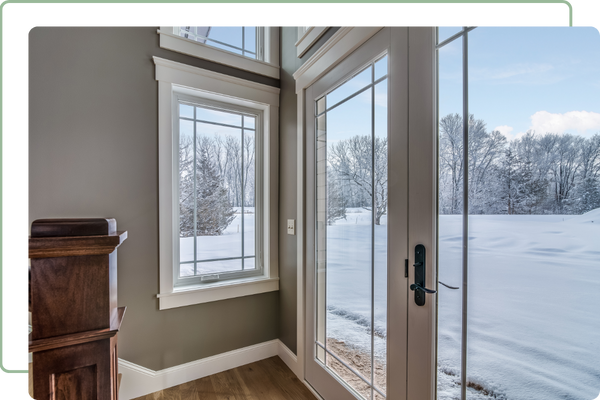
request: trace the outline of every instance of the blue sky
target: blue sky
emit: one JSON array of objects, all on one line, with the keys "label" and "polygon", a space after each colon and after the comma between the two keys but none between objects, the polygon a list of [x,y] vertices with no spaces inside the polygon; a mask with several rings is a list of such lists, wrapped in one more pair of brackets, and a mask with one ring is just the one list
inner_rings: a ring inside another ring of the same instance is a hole
[{"label": "blue sky", "polygon": [[[477,28],[469,33],[469,110],[477,118],[485,121],[489,130],[497,128],[509,138],[517,137],[532,128],[538,133],[552,132],[577,134],[587,137],[600,132],[600,33],[594,28],[487,28]],[[462,113],[461,80],[461,39],[442,48],[439,55],[440,61],[440,117],[452,112]],[[440,38],[449,36],[451,30],[440,31]]]},{"label": "blue sky", "polygon": [[[498,129],[510,139],[517,137],[531,129],[539,133],[571,133],[587,137],[600,132],[600,35],[595,28],[549,28],[479,27],[469,33],[469,112],[487,123],[488,130]],[[462,113],[462,40],[458,39],[442,48],[439,54],[439,96],[440,117],[455,112]],[[331,129],[335,126],[343,130],[342,137],[350,136],[370,124],[368,115],[362,115],[359,104],[367,105],[371,97],[366,93],[330,115],[330,139],[336,138]],[[241,28],[213,27],[209,36],[241,46]],[[440,28],[440,41],[459,31],[458,27]],[[338,123],[334,124],[336,114],[344,114]]]}]

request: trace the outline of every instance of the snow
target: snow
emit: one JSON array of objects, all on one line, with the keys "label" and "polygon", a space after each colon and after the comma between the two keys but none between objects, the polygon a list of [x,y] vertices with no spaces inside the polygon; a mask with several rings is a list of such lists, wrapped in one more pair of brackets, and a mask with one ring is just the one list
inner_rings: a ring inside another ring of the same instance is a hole
[{"label": "snow", "polygon": [[[468,388],[469,399],[595,399],[600,387],[600,209],[580,216],[562,215],[535,216],[493,215],[471,216],[469,221],[469,289],[468,380],[480,389]],[[328,227],[327,324],[328,337],[343,341],[361,351],[370,351],[370,239],[371,233],[370,212],[359,209],[350,209],[345,220],[339,220]],[[460,398],[459,372],[460,368],[461,290],[451,290],[440,286],[439,301],[438,368],[438,395],[440,400]],[[440,281],[453,286],[462,286],[461,269],[462,217],[442,215],[439,222]],[[385,264],[386,222],[384,217],[381,226],[375,226],[375,303],[376,357],[381,358],[385,353]]]},{"label": "snow", "polygon": [[[600,208],[582,215],[476,215],[469,218],[469,285],[468,380],[481,388],[468,387],[468,398],[473,400],[496,399],[516,400],[595,399],[600,389]],[[367,209],[347,209],[347,217],[327,227],[327,335],[361,351],[370,352],[371,305],[370,300],[371,214]],[[443,400],[458,399],[460,391],[461,290],[451,290],[439,285],[438,373],[438,399]],[[462,286],[462,216],[442,215],[439,219],[439,280],[452,286]],[[386,262],[387,220],[384,215],[380,226],[375,226],[375,357],[384,361],[386,349]],[[199,254],[205,259],[239,256],[241,252],[241,215],[237,209],[236,218],[221,236],[198,237]],[[199,268],[209,272],[242,268],[239,259],[229,262],[198,263]],[[254,213],[244,214],[246,233],[246,252],[254,250]],[[184,259],[193,255],[193,238],[183,238],[181,242],[181,255]],[[187,273],[193,273],[193,264],[187,264]]]},{"label": "snow", "polygon": [[[235,257],[241,257],[242,253],[242,216],[240,207],[233,207],[236,213],[235,218],[220,236],[201,236],[197,237],[197,242],[198,260],[206,260]],[[244,246],[244,256],[251,256],[255,254],[255,220],[254,207],[245,207],[243,216],[244,220],[245,241]],[[200,274],[241,270],[242,266],[240,258],[237,260],[217,261],[197,263],[197,272]],[[180,238],[180,259],[182,262],[187,261],[193,261],[194,249],[194,240],[192,236],[189,238]],[[188,264],[181,264],[180,271],[181,276],[194,276],[194,263]],[[255,260],[252,258],[244,260],[244,269],[255,269]]]}]

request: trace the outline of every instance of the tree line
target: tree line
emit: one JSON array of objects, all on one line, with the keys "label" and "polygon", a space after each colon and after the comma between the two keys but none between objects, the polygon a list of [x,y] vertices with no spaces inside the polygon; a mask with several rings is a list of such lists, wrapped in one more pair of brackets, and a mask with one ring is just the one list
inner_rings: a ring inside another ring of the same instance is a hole
[{"label": "tree line", "polygon": [[[569,134],[544,133],[540,134],[530,131],[519,138],[509,141],[498,131],[487,131],[485,122],[470,115],[468,123],[469,146],[468,150],[469,214],[581,214],[600,207],[600,133],[588,138]],[[439,177],[439,205],[441,214],[462,214],[463,184],[463,143],[462,139],[463,119],[459,114],[449,114],[440,120],[439,131]]]},{"label": "tree line", "polygon": [[[195,145],[193,139],[188,136],[180,138],[179,151],[179,215],[180,237],[192,237],[195,229],[197,236],[208,236],[221,235],[235,217],[234,207],[255,207],[255,141],[253,135],[245,135],[243,139],[232,135],[218,136],[208,136],[198,135]],[[194,212],[197,220],[194,228]]]},{"label": "tree line", "polygon": [[[518,138],[510,141],[497,130],[487,130],[485,122],[470,115],[468,122],[469,144],[468,148],[469,214],[581,214],[600,207],[600,133],[588,138],[569,134],[544,133],[540,134],[530,131]],[[346,219],[346,209],[352,207],[370,210],[375,207],[375,223],[380,225],[381,217],[387,213],[387,160],[388,154],[387,139],[368,135],[359,135],[330,144],[327,149],[327,223],[331,224],[338,219]],[[463,118],[458,114],[449,114],[439,121],[439,214],[461,214],[463,206]]]}]

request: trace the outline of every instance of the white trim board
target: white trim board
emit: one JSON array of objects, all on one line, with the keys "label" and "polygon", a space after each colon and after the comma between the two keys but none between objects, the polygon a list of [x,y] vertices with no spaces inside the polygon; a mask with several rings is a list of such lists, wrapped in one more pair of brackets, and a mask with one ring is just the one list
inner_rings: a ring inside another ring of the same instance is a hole
[{"label": "white trim board", "polygon": [[140,366],[119,358],[119,371],[122,375],[119,397],[122,400],[129,400],[188,382],[274,356],[279,356],[297,376],[297,358],[279,339],[269,341],[194,361],[157,371]]}]

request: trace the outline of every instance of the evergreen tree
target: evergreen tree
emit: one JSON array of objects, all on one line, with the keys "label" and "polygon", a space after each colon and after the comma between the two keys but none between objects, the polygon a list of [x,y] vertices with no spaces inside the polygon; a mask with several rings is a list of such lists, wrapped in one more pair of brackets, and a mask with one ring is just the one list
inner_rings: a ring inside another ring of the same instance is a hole
[{"label": "evergreen tree", "polygon": [[597,208],[600,208],[600,181],[597,179],[590,176],[584,180],[580,186],[577,191],[578,197],[578,212],[582,214]]},{"label": "evergreen tree", "polygon": [[211,236],[220,235],[234,219],[234,210],[228,199],[227,191],[224,186],[221,178],[218,173],[217,168],[211,159],[210,152],[211,147],[207,137],[203,137],[198,140],[198,145],[196,173],[197,209],[197,220],[196,227],[197,235],[202,236]]}]

